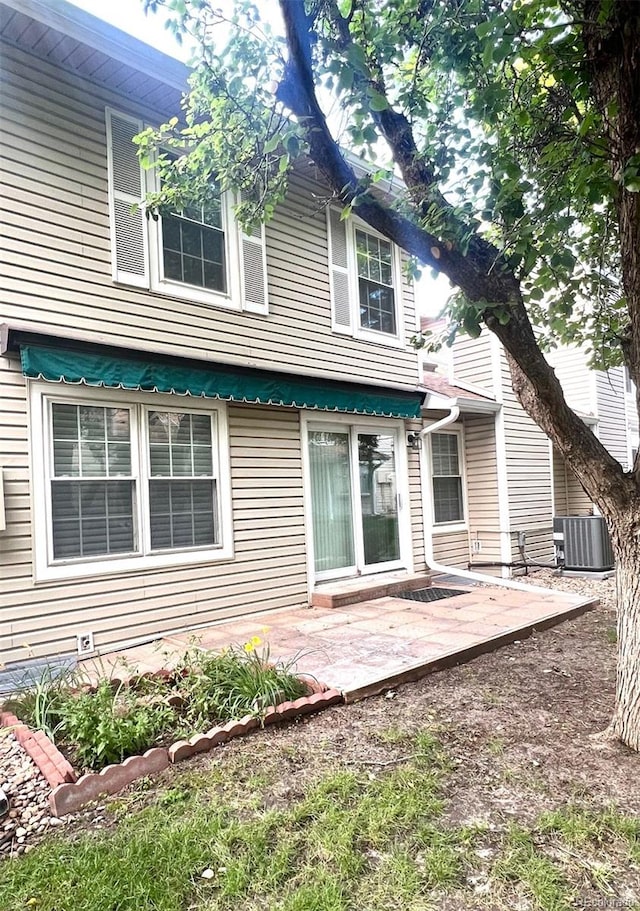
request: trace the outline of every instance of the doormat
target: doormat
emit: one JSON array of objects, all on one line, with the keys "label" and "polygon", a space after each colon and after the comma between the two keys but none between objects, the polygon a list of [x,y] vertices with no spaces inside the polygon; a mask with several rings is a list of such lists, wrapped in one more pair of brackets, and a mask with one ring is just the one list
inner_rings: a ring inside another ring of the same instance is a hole
[{"label": "doormat", "polygon": [[426,588],[413,591],[407,591],[395,594],[394,597],[399,599],[417,601],[426,603],[454,597],[459,595],[468,594],[468,591],[464,590],[449,589],[433,586]]}]

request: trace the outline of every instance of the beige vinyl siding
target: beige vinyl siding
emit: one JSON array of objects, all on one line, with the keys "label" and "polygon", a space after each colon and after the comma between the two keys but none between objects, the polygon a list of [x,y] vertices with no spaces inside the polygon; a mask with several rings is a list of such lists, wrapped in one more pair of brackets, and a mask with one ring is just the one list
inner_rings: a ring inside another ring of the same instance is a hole
[{"label": "beige vinyl siding", "polygon": [[476,561],[501,561],[497,462],[495,428],[495,416],[491,415],[465,415],[464,420],[465,457],[469,534],[471,541],[477,540],[479,549],[474,552],[470,542],[472,559]]},{"label": "beige vinyl siding", "polygon": [[[27,411],[23,380],[17,361],[0,358],[0,467],[3,471],[6,530],[0,532],[0,592],[5,584],[11,585],[11,579],[31,574],[30,550],[31,541],[30,534],[29,472],[27,452]],[[7,633],[2,604],[0,599],[0,650],[3,638]]]},{"label": "beige vinyl siding", "polygon": [[470,560],[469,547],[469,539],[467,530],[453,532],[439,532],[434,534],[433,539],[433,549],[435,561],[441,564],[466,569]]},{"label": "beige vinyl siding", "polygon": [[638,441],[640,429],[638,411],[635,393],[627,393],[625,398],[626,404],[626,416],[630,445],[635,448],[638,448]]},{"label": "beige vinyl siding", "polygon": [[554,500],[554,515],[559,516],[576,516],[593,514],[593,503],[583,489],[574,473],[567,465],[561,454],[554,447],[553,454]]},{"label": "beige vinyl siding", "polygon": [[[528,560],[549,563],[554,562],[555,552],[553,537],[553,526],[550,520],[549,524],[526,530],[525,552]],[[517,533],[511,532],[511,559],[515,562],[522,562],[522,556],[519,547]]]},{"label": "beige vinyl siding", "polygon": [[[407,342],[416,329],[411,287],[404,285],[406,345],[402,348],[340,336],[331,332],[331,317],[326,219],[310,172],[293,177],[290,196],[267,229],[270,312],[266,318],[112,284],[110,261],[104,104],[130,111],[130,106],[108,92],[9,46],[2,56],[3,101],[2,112],[4,142],[2,216],[5,223],[1,264],[5,279],[3,320],[29,322],[45,331],[56,331],[89,340],[224,362],[363,381],[414,387],[417,375],[417,353]],[[151,120],[174,112],[133,112]]]},{"label": "beige vinyl siding", "polygon": [[594,373],[589,369],[587,353],[582,349],[574,346],[566,346],[552,351],[547,354],[547,359],[553,368],[562,386],[565,397],[569,406],[583,414],[595,414],[596,410]]},{"label": "beige vinyl siding", "polygon": [[[241,615],[251,623],[251,615],[274,608],[302,606],[308,602],[299,418],[296,410],[239,405],[228,406],[229,421],[235,558],[227,562],[109,576],[59,584],[33,585],[28,473],[25,384],[19,372],[0,360],[2,403],[2,463],[5,469],[9,529],[0,535],[0,612],[3,618],[0,661],[74,651],[76,633],[93,630],[99,650],[118,642]],[[268,623],[268,619],[255,619],[256,631]]]},{"label": "beige vinyl siding", "polygon": [[597,435],[609,452],[626,468],[628,467],[629,455],[626,420],[625,389],[624,371],[622,367],[610,368],[607,372],[597,371],[596,376],[597,408],[598,420]]},{"label": "beige vinyl siding", "polygon": [[[420,572],[426,570],[425,553],[425,536],[421,476],[421,452],[407,448],[407,455],[409,479],[409,501],[414,572]],[[406,434],[419,432],[423,426],[421,421],[405,421],[405,428]]]},{"label": "beige vinyl siding", "polygon": [[544,433],[526,413],[517,400],[512,388],[509,370],[502,348],[499,353],[503,395],[503,415],[506,449],[507,480],[509,492],[509,510],[510,528],[512,532],[533,530],[539,527],[550,527],[552,512],[552,483],[551,460],[549,440]]},{"label": "beige vinyl siding", "polygon": [[493,379],[491,345],[491,337],[488,331],[484,331],[477,340],[466,336],[460,336],[455,342],[453,348],[453,372],[456,379],[472,384],[491,391],[493,387]]}]

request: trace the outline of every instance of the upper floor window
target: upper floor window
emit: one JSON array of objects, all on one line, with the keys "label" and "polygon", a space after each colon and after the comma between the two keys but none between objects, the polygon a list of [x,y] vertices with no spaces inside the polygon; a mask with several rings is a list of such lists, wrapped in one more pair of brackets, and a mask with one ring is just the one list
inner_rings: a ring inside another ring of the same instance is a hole
[{"label": "upper floor window", "polygon": [[162,216],[162,244],[163,274],[166,279],[226,294],[228,286],[225,226],[223,221],[221,201],[218,197],[216,206],[193,208]]},{"label": "upper floor window", "polygon": [[196,205],[158,217],[145,217],[144,200],[147,193],[157,188],[157,174],[140,168],[133,137],[143,129],[143,122],[126,115],[107,110],[107,133],[110,215],[113,273],[114,281],[198,302],[263,314],[268,313],[266,257],[264,226],[259,226],[250,235],[243,232],[234,219],[230,194],[219,192],[214,186],[206,206]]},{"label": "upper floor window", "polygon": [[392,246],[390,242],[361,230],[356,229],[355,234],[357,261],[359,302],[360,308],[360,328],[396,335],[396,316],[393,271]]},{"label": "upper floor window", "polygon": [[328,214],[330,246],[331,287],[334,331],[388,344],[397,344],[401,339],[401,310],[399,251],[395,245],[356,218],[342,220],[339,211],[330,208]]}]

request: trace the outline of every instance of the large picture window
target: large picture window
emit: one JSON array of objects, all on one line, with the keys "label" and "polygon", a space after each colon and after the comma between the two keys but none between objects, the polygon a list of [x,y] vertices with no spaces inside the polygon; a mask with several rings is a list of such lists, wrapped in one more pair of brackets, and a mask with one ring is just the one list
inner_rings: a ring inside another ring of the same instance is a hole
[{"label": "large picture window", "polygon": [[459,438],[458,433],[434,433],[430,435],[431,449],[433,503],[434,519],[434,524],[457,523],[465,521]]},{"label": "large picture window", "polygon": [[56,578],[226,557],[231,555],[229,487],[225,408],[217,404],[206,410],[176,407],[170,396],[140,396],[138,400],[115,400],[100,404],[96,395],[89,399],[79,393],[55,396],[42,386],[33,394],[34,436],[43,435],[34,464],[36,493],[47,519],[36,526],[37,553],[36,562],[40,578]]}]

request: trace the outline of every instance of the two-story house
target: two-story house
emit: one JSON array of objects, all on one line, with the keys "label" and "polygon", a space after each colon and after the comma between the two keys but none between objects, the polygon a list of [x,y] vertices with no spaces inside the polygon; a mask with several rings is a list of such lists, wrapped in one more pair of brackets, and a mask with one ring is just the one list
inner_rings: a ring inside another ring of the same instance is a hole
[{"label": "two-story house", "polygon": [[[233,198],[220,194],[207,209],[185,209],[155,220],[138,208],[154,177],[140,169],[132,137],[146,124],[157,124],[177,112],[188,73],[185,66],[61,0],[4,0],[0,3],[2,155],[0,422],[0,660],[4,662],[131,643],[175,630],[309,602],[314,586],[323,581],[392,570],[425,571],[423,500],[419,452],[407,445],[407,435],[422,428],[418,355],[409,342],[417,327],[412,288],[401,267],[401,251],[356,219],[341,221],[337,211],[317,205],[324,193],[311,163],[298,164],[288,198],[268,225],[246,236],[234,221]],[[455,524],[463,505],[456,451],[444,433],[439,439],[438,510]]]}]

